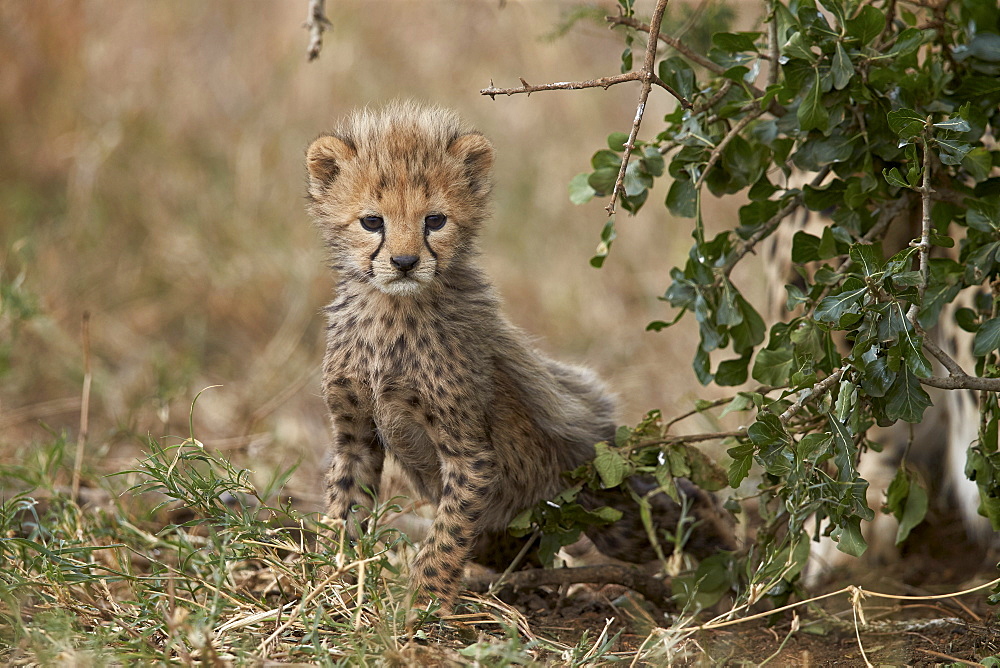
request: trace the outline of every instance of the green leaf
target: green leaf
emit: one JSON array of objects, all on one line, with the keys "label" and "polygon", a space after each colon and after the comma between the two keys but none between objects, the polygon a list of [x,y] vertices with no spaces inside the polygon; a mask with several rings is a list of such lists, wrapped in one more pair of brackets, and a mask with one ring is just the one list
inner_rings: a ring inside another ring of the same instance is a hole
[{"label": "green leaf", "polygon": [[620,168],[622,156],[611,150],[603,149],[596,152],[593,156],[591,162],[592,167],[596,170],[605,169],[613,169],[616,175]]},{"label": "green leaf", "polygon": [[877,37],[883,30],[885,26],[885,17],[882,11],[877,8],[870,5],[865,5],[855,18],[846,20],[846,31],[849,36],[859,41],[861,45],[867,45]]},{"label": "green leaf", "polygon": [[534,508],[530,507],[521,512],[508,524],[508,528],[513,531],[518,532],[514,535],[525,535],[531,530],[533,509]]},{"label": "green leaf", "polygon": [[890,111],[887,115],[887,119],[891,130],[903,140],[907,140],[919,134],[923,131],[926,122],[926,118],[915,111],[907,108],[902,108],[898,110]]},{"label": "green leaf", "polygon": [[686,98],[690,98],[696,90],[696,80],[694,72],[684,59],[676,55],[659,62],[658,71],[660,79]]},{"label": "green leaf", "polygon": [[819,304],[813,314],[814,319],[820,322],[838,323],[843,315],[849,312],[853,312],[858,303],[868,291],[867,286],[856,289],[846,291],[839,294],[826,297]]},{"label": "green leaf", "polygon": [[890,169],[883,169],[883,176],[890,185],[903,188],[910,188],[910,186],[903,178],[897,167],[894,167]]},{"label": "green leaf", "polygon": [[609,195],[613,190],[618,177],[619,169],[618,167],[613,168],[605,167],[596,170],[590,174],[587,180],[588,185],[594,190],[596,195]]},{"label": "green leaf", "polygon": [[816,62],[817,58],[816,54],[812,52],[810,48],[811,44],[808,42],[806,37],[800,32],[794,32],[784,45],[781,48],[782,55],[792,58],[802,59],[812,63]]},{"label": "green leaf", "polygon": [[817,75],[814,80],[812,85],[805,95],[797,110],[797,116],[802,132],[814,129],[824,132],[829,128],[829,112],[823,103],[820,79]]},{"label": "green leaf", "polygon": [[740,385],[746,382],[750,357],[748,356],[736,359],[726,360],[720,363],[715,375],[715,381],[718,386],[735,386]]},{"label": "green leaf", "polygon": [[960,165],[967,155],[972,149],[972,145],[966,142],[937,138],[935,140],[940,149],[939,156],[942,163],[946,165]]},{"label": "green leaf", "polygon": [[921,285],[923,281],[923,274],[919,271],[908,271],[893,275],[892,280],[893,284],[898,287],[912,287]]},{"label": "green leaf", "polygon": [[838,26],[843,27],[846,22],[845,8],[844,8],[842,0],[820,0],[820,4],[836,18]]},{"label": "green leaf", "polygon": [[870,277],[878,272],[882,271],[882,264],[881,249],[876,245],[868,243],[859,243],[851,246],[849,253],[850,258],[860,267],[866,277]]},{"label": "green leaf", "polygon": [[619,132],[613,132],[608,136],[607,141],[610,150],[620,153],[624,151],[624,147],[629,137],[629,133]]},{"label": "green leaf", "polygon": [[800,264],[815,261],[820,259],[818,250],[820,245],[820,238],[803,231],[798,231],[793,236],[791,258],[793,263]]},{"label": "green leaf", "polygon": [[895,542],[898,546],[907,538],[913,528],[925,519],[928,506],[928,494],[916,481],[911,481],[908,490],[908,494],[899,521]]},{"label": "green leaf", "polygon": [[753,444],[749,443],[744,443],[728,449],[727,454],[733,459],[728,471],[728,479],[730,487],[735,488],[739,487],[740,483],[748,476],[753,460],[753,456],[755,449]]},{"label": "green leaf", "polygon": [[968,45],[968,54],[983,61],[995,63],[1000,61],[1000,35],[993,32],[988,32],[986,27],[983,25],[983,31],[975,35]]},{"label": "green leaf", "polygon": [[626,47],[621,54],[621,73],[627,73],[633,68],[633,53],[631,47]]},{"label": "green leaf", "polygon": [[1000,348],[1000,316],[986,321],[980,326],[973,339],[973,355],[980,357],[984,356],[997,349]]},{"label": "green leaf", "polygon": [[900,57],[908,55],[914,52],[926,41],[933,39],[936,34],[934,30],[928,30],[924,31],[914,28],[908,28],[901,33],[896,41],[885,55],[891,57]]},{"label": "green leaf", "polygon": [[829,227],[824,227],[822,236],[818,252],[820,259],[828,259],[840,255],[833,229]]},{"label": "green leaf", "polygon": [[861,557],[867,549],[867,544],[862,534],[860,526],[860,518],[856,516],[848,516],[843,523],[831,533],[831,537],[837,542],[837,549],[851,556],[857,557]]},{"label": "green leaf", "polygon": [[992,157],[990,151],[982,146],[971,149],[962,161],[962,165],[976,181],[983,181],[987,179],[992,168]]},{"label": "green leaf", "polygon": [[792,370],[792,350],[788,348],[777,350],[762,350],[757,353],[751,376],[761,384],[780,386],[788,382],[788,377]]},{"label": "green leaf", "polygon": [[1000,230],[1000,209],[995,202],[981,200],[967,199],[968,208],[966,214],[966,221],[969,227],[982,232],[991,233]]},{"label": "green leaf", "polygon": [[848,161],[854,154],[853,140],[833,131],[829,137],[817,134],[807,139],[791,157],[794,165],[804,170],[817,171],[829,164]]},{"label": "green leaf", "polygon": [[963,307],[956,310],[954,317],[956,322],[960,328],[967,332],[976,332],[979,328],[976,312],[972,309],[967,307]]},{"label": "green leaf", "polygon": [[635,196],[645,191],[652,186],[652,178],[647,174],[641,173],[640,164],[637,160],[630,163],[626,169],[625,176],[623,180],[623,188],[627,196]]},{"label": "green leaf", "polygon": [[971,130],[969,122],[961,118],[952,118],[933,124],[933,127],[944,130],[959,132],[967,132]]},{"label": "green leaf", "polygon": [[675,216],[683,218],[695,218],[697,210],[697,192],[693,181],[689,179],[677,179],[672,183],[666,199],[666,205],[670,212]]},{"label": "green leaf", "polygon": [[591,200],[596,194],[595,190],[590,186],[588,181],[590,174],[586,173],[581,173],[573,177],[569,184],[569,198],[572,203],[578,205],[583,204]]},{"label": "green leaf", "polygon": [[757,51],[754,41],[762,35],[758,32],[748,32],[734,33],[720,32],[712,35],[712,41],[715,46],[727,52],[732,53],[747,51]]},{"label": "green leaf", "polygon": [[902,420],[912,423],[917,423],[921,421],[925,409],[932,404],[929,396],[923,389],[917,376],[905,365],[900,365],[895,382],[886,395],[886,415],[891,420]]},{"label": "green leaf", "polygon": [[771,413],[761,412],[754,423],[747,429],[747,435],[754,444],[760,448],[790,445],[791,440],[777,415]]},{"label": "green leaf", "polygon": [[833,438],[832,434],[826,433],[813,433],[805,435],[796,445],[795,448],[796,455],[803,461],[808,461],[813,462],[828,451],[832,444]]},{"label": "green leaf", "polygon": [[725,487],[728,483],[728,478],[726,473],[716,462],[713,458],[697,447],[685,444],[675,444],[670,446],[670,454],[679,456],[685,464],[688,473],[685,474],[690,480],[703,489],[710,491],[717,491]]},{"label": "green leaf", "polygon": [[831,67],[831,73],[833,77],[833,87],[837,90],[841,90],[846,87],[854,74],[854,69],[849,57],[845,50],[840,42],[838,42],[835,51]]},{"label": "green leaf", "polygon": [[624,457],[606,443],[601,442],[595,446],[595,456],[593,464],[600,477],[604,488],[617,487],[631,472],[631,465]]},{"label": "green leaf", "polygon": [[640,163],[648,174],[654,177],[662,176],[665,168],[665,161],[662,155],[656,147],[648,146],[643,151],[643,157],[640,158]]},{"label": "green leaf", "polygon": [[749,302],[738,293],[735,298],[735,305],[741,316],[741,323],[730,328],[730,335],[732,339],[734,351],[748,359],[754,348],[763,341],[766,333],[766,326],[762,318]]},{"label": "green leaf", "polygon": [[594,268],[601,268],[610,250],[610,248],[617,235],[614,218],[610,218],[605,224],[602,230],[601,237],[601,241],[595,251],[595,256],[591,258],[590,263]]}]

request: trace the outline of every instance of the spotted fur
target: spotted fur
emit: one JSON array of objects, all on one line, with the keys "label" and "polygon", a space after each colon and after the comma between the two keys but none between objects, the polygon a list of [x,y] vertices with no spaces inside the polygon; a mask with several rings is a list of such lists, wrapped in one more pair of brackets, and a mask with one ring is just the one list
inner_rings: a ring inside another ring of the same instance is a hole
[{"label": "spotted fur", "polygon": [[[355,505],[371,505],[367,490],[377,492],[385,456],[397,459],[417,493],[437,505],[435,521],[412,567],[414,586],[447,602],[455,596],[464,564],[474,556],[486,560],[517,550],[499,548],[507,523],[522,509],[557,494],[565,485],[560,474],[594,457],[594,443],[613,438],[615,403],[593,372],[547,359],[501,313],[498,297],[476,263],[476,238],[488,213],[494,148],[487,138],[465,127],[452,112],[397,103],[382,110],[357,112],[331,134],[318,137],[307,150],[309,208],[323,234],[338,281],[336,299],[327,307],[328,341],[323,372],[323,389],[333,426],[332,462],[327,477],[328,515],[348,519]],[[646,540],[641,530],[638,537],[609,534],[600,546],[637,557],[633,543]]]}]

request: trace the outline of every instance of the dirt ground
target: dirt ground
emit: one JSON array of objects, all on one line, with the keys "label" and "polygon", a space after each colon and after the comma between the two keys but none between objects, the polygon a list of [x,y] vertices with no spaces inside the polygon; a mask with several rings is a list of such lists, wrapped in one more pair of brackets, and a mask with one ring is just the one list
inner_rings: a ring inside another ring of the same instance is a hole
[{"label": "dirt ground", "polygon": [[[866,623],[856,626],[850,596],[846,593],[768,617],[697,633],[673,647],[672,665],[714,665],[835,666],[864,666],[867,661],[876,666],[983,665],[983,659],[1000,654],[1000,628],[995,607],[988,604],[989,587],[960,597],[926,601],[889,600],[870,595],[860,601]],[[871,592],[909,596],[924,596],[954,593],[998,578],[995,554],[968,541],[955,517],[936,511],[918,529],[898,561],[874,567],[859,563],[834,575],[809,594],[815,596],[854,585]],[[615,652],[635,652],[649,637],[652,626],[668,626],[677,611],[653,609],[640,598],[612,585],[590,596],[562,599],[555,593],[523,592],[509,602],[524,612],[534,633],[574,645],[585,632],[594,639],[612,616],[611,632],[622,631]]]}]

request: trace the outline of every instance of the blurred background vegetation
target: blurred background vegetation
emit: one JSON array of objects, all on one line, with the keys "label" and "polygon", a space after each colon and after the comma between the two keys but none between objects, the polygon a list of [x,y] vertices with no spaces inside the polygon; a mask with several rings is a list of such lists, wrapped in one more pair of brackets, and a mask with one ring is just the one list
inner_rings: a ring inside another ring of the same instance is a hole
[{"label": "blurred background vegetation", "polygon": [[[603,200],[575,208],[567,199],[567,184],[612,132],[629,129],[638,89],[629,87],[490,99],[478,94],[492,80],[499,85],[582,79],[615,73],[622,41],[597,22],[582,21],[556,37],[578,2],[403,2],[399,0],[336,0],[326,9],[333,24],[318,62],[306,63],[305,3],[178,0],[167,3],[54,0],[0,4],[0,282],[0,461],[22,462],[55,432],[76,439],[83,374],[81,319],[89,311],[93,377],[86,476],[128,469],[145,437],[186,436],[190,402],[202,387],[222,385],[203,394],[194,415],[197,438],[267,477],[276,466],[302,461],[291,492],[316,508],[327,426],[318,386],[322,346],[320,308],[331,299],[332,284],[316,234],[304,212],[303,150],[313,138],[355,107],[408,97],[453,108],[493,139],[498,148],[496,214],[483,239],[484,262],[504,297],[509,315],[552,354],[596,367],[622,397],[622,422],[635,422],[647,409],[662,408],[668,417],[688,408],[698,386],[688,362],[693,343],[692,321],[660,334],[644,332],[647,322],[669,316],[669,308],[656,300],[668,283],[666,268],[682,263],[690,242],[658,206],[619,222],[622,234],[602,271],[588,265],[605,219]],[[651,127],[674,103],[656,94],[646,115]],[[614,12],[610,1],[593,15]]]}]

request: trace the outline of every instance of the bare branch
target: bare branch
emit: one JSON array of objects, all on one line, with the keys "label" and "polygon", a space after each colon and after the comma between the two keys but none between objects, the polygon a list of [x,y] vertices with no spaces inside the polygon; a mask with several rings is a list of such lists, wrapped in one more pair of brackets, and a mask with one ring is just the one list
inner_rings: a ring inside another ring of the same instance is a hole
[{"label": "bare branch", "polygon": [[723,138],[716,146],[713,150],[695,185],[696,190],[700,188],[707,176],[709,172],[719,159],[723,150],[751,121],[763,114],[765,109],[758,107],[745,115]]},{"label": "bare branch", "polygon": [[938,346],[919,326],[916,322],[912,321],[915,329],[924,336],[923,343],[923,348],[939,361],[949,371],[949,376],[945,378],[937,377],[923,378],[919,379],[921,383],[937,388],[950,390],[963,389],[994,392],[1000,392],[1000,378],[987,378],[969,375],[964,370],[955,360]]},{"label": "bare branch", "polygon": [[949,376],[944,378],[938,377],[923,378],[919,379],[922,384],[947,390],[964,389],[981,391],[1000,392],[1000,378],[985,378],[968,375],[956,361],[936,344],[922,329],[917,318],[919,311],[918,303],[922,303],[929,280],[929,261],[931,224],[931,194],[935,191],[931,186],[931,162],[928,144],[928,135],[932,118],[928,117],[924,131],[923,150],[923,173],[921,186],[915,189],[921,195],[921,237],[919,243],[913,244],[919,251],[921,280],[918,286],[918,300],[910,305],[907,314],[907,318],[915,330],[923,335],[923,347],[948,370]]},{"label": "bare branch", "polygon": [[[599,87],[606,89],[616,84],[635,81],[643,81],[647,74],[641,70],[587,81],[563,82],[535,85],[528,84],[524,79],[519,78],[523,86],[515,88],[497,88],[491,83],[490,87],[480,90],[481,95],[487,95],[494,99],[496,95],[530,94],[534,92],[553,90],[575,90]],[[652,83],[659,86],[676,98],[683,107],[691,108],[691,103],[674,89],[655,75],[651,76]]]},{"label": "bare branch", "polygon": [[[659,40],[670,46],[679,52],[692,62],[705,68],[717,75],[725,74],[726,69],[686,46],[683,42],[671,36],[657,32]],[[605,20],[613,25],[625,25],[641,32],[650,33],[650,26],[632,17],[619,15],[617,16],[606,16]]]},{"label": "bare branch", "polygon": [[[623,184],[631,153],[634,149],[636,140],[654,77],[655,60],[661,23],[666,6],[668,0],[657,0],[650,23],[649,36],[642,69],[643,81],[638,104],[629,137],[625,144],[620,169],[606,210],[609,216],[614,216],[617,198],[623,190]],[[690,101],[686,106],[690,109]]]},{"label": "bare branch", "polygon": [[[665,432],[674,424],[687,418],[705,412],[705,411],[731,402],[736,397],[728,396],[711,402],[698,408],[693,409],[677,416],[665,423],[663,430]],[[765,395],[777,389],[783,389],[778,386],[760,386],[746,391]]]},{"label": "bare branch", "polygon": [[[712,61],[688,47],[680,40],[671,36],[657,32],[658,39],[676,50],[689,60],[694,63],[705,68],[714,74],[721,76],[726,72],[726,68]],[[626,25],[642,32],[650,32],[651,27],[632,17],[620,16],[606,16],[605,20],[614,25]],[[771,114],[780,117],[787,113],[786,109],[772,99],[767,109]],[[757,98],[763,97],[763,91],[750,84],[746,84],[749,91]],[[777,58],[772,60],[772,56],[760,56],[771,61],[771,68],[777,76]]]},{"label": "bare branch", "polygon": [[779,70],[778,67],[780,53],[779,52],[778,37],[777,18],[774,4],[772,4],[769,20],[768,31],[768,58],[769,62],[768,81],[769,86],[777,83]]},{"label": "bare branch", "polygon": [[[924,333],[923,347],[944,366],[951,376],[964,377],[968,377],[967,372],[951,357],[946,353],[931,339]],[[918,326],[917,331],[923,333]]]},{"label": "bare branch", "polygon": [[494,99],[496,95],[530,94],[536,92],[550,90],[575,90],[599,87],[606,89],[619,83],[642,80],[643,73],[639,71],[634,71],[628,73],[586,81],[572,82],[559,82],[537,85],[530,85],[521,77],[522,86],[517,88],[497,88],[492,84],[487,88],[481,90],[480,94],[489,96]]},{"label": "bare branch", "polygon": [[746,427],[741,427],[735,431],[721,432],[714,432],[674,436],[669,436],[661,440],[641,442],[635,448],[641,448],[658,445],[670,445],[695,443],[713,440],[722,440],[728,438],[737,438],[746,436]]},{"label": "bare branch", "polygon": [[303,26],[309,30],[310,36],[310,40],[307,49],[307,58],[310,62],[319,57],[322,46],[323,34],[326,29],[332,28],[332,24],[327,18],[325,14],[325,0],[310,0],[307,19]]},{"label": "bare branch", "polygon": [[930,154],[927,135],[931,126],[931,118],[927,117],[922,145],[923,151],[923,176],[921,186],[915,190],[921,194],[921,237],[919,243],[915,245],[919,251],[921,281],[917,287],[918,295],[918,300],[911,304],[906,317],[915,325],[919,309],[918,304],[922,304],[926,288],[929,282],[929,263],[931,220],[931,194],[933,190],[930,185],[931,177],[931,167]]},{"label": "bare branch", "polygon": [[964,389],[993,392],[1000,392],[1000,378],[987,378],[975,376],[961,375],[951,375],[943,378],[941,377],[919,378],[921,383],[933,387],[950,390]]},{"label": "bare branch", "polygon": [[696,115],[707,111],[713,107],[727,95],[733,84],[732,79],[726,79],[722,84],[717,92],[709,99],[692,107],[692,113]]},{"label": "bare branch", "polygon": [[[574,568],[550,569],[532,569],[511,573],[507,577],[504,587],[521,588],[537,587],[544,585],[556,585],[582,583],[595,584],[619,584],[635,591],[651,602],[666,603],[672,595],[668,580],[663,580],[643,574],[637,569],[619,565],[600,565]],[[471,591],[479,593],[488,591],[494,582],[500,576],[493,574],[482,576],[476,576],[466,580],[465,587]]]},{"label": "bare branch", "polygon": [[801,391],[798,399],[778,417],[783,425],[788,423],[795,414],[804,407],[805,403],[812,399],[820,396],[830,390],[834,384],[838,382],[846,371],[850,368],[848,363],[811,387]]},{"label": "bare branch", "polygon": [[728,277],[737,263],[748,253],[752,251],[758,242],[767,236],[789,215],[802,205],[802,194],[793,197],[771,218],[766,222],[752,235],[740,244],[726,262],[722,269],[723,276]]}]

